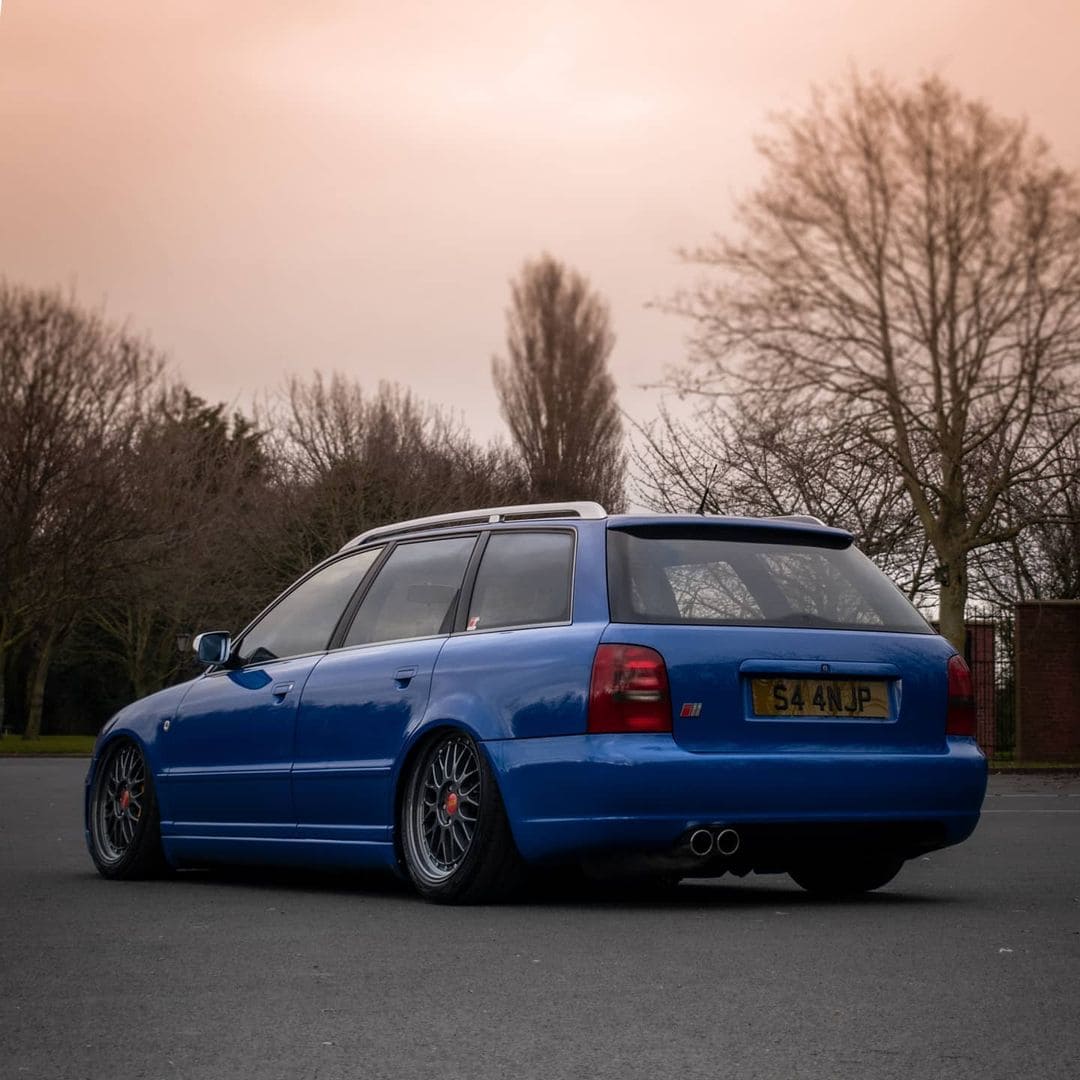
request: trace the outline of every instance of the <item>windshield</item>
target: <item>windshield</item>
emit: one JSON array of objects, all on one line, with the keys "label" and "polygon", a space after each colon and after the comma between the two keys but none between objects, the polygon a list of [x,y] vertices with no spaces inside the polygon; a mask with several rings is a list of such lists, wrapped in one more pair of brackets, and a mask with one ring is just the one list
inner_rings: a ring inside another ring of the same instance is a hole
[{"label": "windshield", "polygon": [[879,630],[929,634],[934,632],[894,584],[860,552],[851,546],[817,546],[807,534],[798,535],[798,542],[776,542],[771,539],[742,540],[719,537],[709,528],[677,530],[640,528],[608,531],[608,574],[611,617],[614,622],[680,624],[748,625]]}]

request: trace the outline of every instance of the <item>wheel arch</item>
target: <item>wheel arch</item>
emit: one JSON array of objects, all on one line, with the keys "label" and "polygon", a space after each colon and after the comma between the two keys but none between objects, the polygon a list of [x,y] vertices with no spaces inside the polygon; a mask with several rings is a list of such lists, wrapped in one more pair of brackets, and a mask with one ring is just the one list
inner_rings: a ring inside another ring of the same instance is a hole
[{"label": "wheel arch", "polygon": [[[403,853],[401,845],[400,814],[408,777],[415,762],[432,742],[443,735],[455,732],[462,732],[471,738],[486,761],[502,796],[502,782],[497,765],[488,752],[483,739],[472,726],[457,719],[443,718],[429,721],[415,731],[406,744],[396,763],[391,781],[392,803],[391,809],[392,819],[391,833],[396,863],[400,871],[404,873]],[[513,821],[509,824],[513,832]]]},{"label": "wheel arch", "polygon": [[95,746],[84,785],[84,822],[89,829],[90,802],[102,762],[115,745],[120,742],[132,742],[138,747],[150,771],[156,796],[160,787],[158,781],[159,773],[155,766],[154,759],[145,740],[132,728],[125,726],[114,726],[103,735]]},{"label": "wheel arch", "polygon": [[[125,725],[108,728],[95,747],[84,785],[84,831],[87,848],[100,873],[107,878],[120,878],[156,876],[170,867],[162,845],[159,790],[152,757],[146,742],[138,732]],[[130,747],[138,754],[145,779],[142,794],[147,794],[132,834],[127,839],[128,848],[105,866],[95,837],[96,802],[102,797],[103,769],[117,753],[123,753],[125,747]]]}]

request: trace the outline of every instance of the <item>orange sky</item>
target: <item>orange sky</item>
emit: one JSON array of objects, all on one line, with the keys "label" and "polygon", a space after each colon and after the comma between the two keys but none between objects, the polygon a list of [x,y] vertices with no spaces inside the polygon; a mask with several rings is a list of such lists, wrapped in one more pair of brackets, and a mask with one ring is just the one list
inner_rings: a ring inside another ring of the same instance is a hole
[{"label": "orange sky", "polygon": [[390,377],[460,411],[481,439],[502,430],[490,381],[490,356],[502,348],[507,281],[526,256],[548,250],[585,272],[611,303],[618,340],[612,362],[625,407],[640,418],[653,412],[657,397],[634,388],[683,356],[683,325],[644,306],[685,279],[672,251],[725,228],[734,195],[753,184],[757,168],[750,141],[769,111],[804,104],[811,84],[841,79],[852,64],[907,80],[934,71],[1007,114],[1027,116],[1069,168],[1080,168],[1080,0],[937,0],[933,2],[651,2],[344,3],[331,0],[2,0],[0,30],[0,274],[24,283],[75,286],[80,297],[153,336],[198,393],[243,404],[254,391],[279,385],[287,372],[339,369],[370,385]]}]

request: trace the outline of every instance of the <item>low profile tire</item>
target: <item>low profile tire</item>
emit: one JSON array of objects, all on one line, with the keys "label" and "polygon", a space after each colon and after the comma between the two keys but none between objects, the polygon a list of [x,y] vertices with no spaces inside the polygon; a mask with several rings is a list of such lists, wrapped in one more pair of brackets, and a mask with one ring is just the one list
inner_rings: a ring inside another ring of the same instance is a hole
[{"label": "low profile tire", "polygon": [[524,863],[516,849],[494,774],[475,742],[461,731],[436,737],[418,756],[407,778],[399,819],[403,858],[408,874],[421,896],[434,902],[463,904],[499,901],[516,891],[524,876]]},{"label": "low profile tire", "polygon": [[894,879],[903,865],[904,859],[892,856],[864,857],[854,855],[841,861],[833,862],[823,861],[791,869],[788,873],[798,885],[811,894],[824,897],[838,898],[854,896],[880,888]]},{"label": "low profile tire", "polygon": [[159,813],[151,773],[140,747],[131,740],[116,741],[106,750],[97,770],[91,793],[89,818],[91,856],[100,874],[109,879],[132,879],[156,876],[166,869],[161,843]]}]

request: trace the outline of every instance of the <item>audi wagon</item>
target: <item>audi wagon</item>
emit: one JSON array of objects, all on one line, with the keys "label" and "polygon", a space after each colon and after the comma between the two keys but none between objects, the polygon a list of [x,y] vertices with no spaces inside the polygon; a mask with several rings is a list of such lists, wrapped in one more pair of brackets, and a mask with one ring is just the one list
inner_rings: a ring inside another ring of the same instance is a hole
[{"label": "audi wagon", "polygon": [[86,780],[86,837],[92,860],[107,879],[140,876],[162,869],[246,862],[322,867],[386,867],[407,877],[424,897],[443,902],[491,901],[519,890],[533,868],[584,867],[590,874],[671,882],[683,877],[785,873],[811,892],[836,895],[868,891],[890,882],[906,860],[964,840],[976,827],[986,784],[986,763],[975,742],[971,678],[964,661],[842,531],[810,519],[608,514],[596,503],[495,507],[369,529],[301,578],[238,634],[203,632],[194,642],[204,673],[125,707],[101,730]]}]

